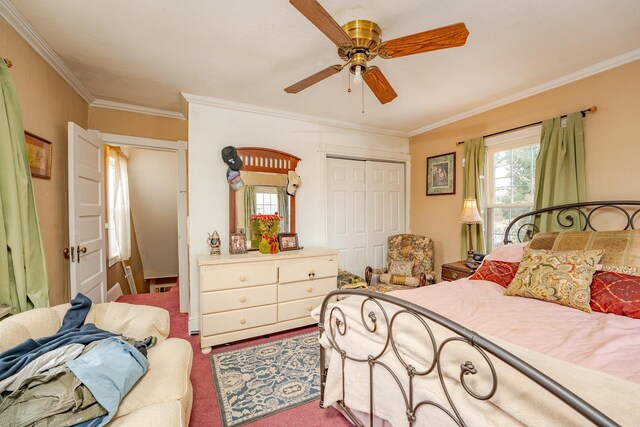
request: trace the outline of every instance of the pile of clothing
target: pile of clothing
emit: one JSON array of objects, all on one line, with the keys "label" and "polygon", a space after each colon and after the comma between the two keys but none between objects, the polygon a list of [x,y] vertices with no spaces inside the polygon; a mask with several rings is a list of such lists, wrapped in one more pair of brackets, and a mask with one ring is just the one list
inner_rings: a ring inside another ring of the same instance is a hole
[{"label": "pile of clothing", "polygon": [[38,339],[29,339],[12,348],[0,353],[0,427],[41,426],[71,426],[96,427],[104,425],[114,416],[121,401],[136,383],[148,370],[147,350],[157,343],[156,337],[147,337],[141,342],[97,328],[93,323],[83,324],[91,306],[91,300],[79,293],[71,302],[71,307],[66,313],[61,326],[56,334]]}]

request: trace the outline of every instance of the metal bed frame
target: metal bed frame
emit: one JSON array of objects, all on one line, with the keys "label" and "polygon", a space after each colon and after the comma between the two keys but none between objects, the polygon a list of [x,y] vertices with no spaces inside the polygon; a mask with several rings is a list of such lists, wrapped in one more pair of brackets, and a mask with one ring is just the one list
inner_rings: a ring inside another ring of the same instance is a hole
[{"label": "metal bed frame", "polygon": [[[444,413],[458,426],[467,426],[448,390],[439,361],[450,342],[464,342],[481,355],[490,371],[491,387],[487,393],[477,393],[465,382],[466,376],[478,374],[478,368],[472,362],[460,360],[460,382],[467,394],[478,400],[489,400],[496,392],[498,385],[498,375],[494,366],[487,354],[491,354],[552,394],[597,426],[618,426],[614,421],[572,392],[524,361],[473,331],[435,312],[393,296],[369,291],[347,289],[331,291],[324,300],[321,309],[319,325],[320,336],[325,333],[331,346],[342,362],[342,399],[336,402],[355,425],[363,426],[345,404],[344,368],[346,360],[369,365],[369,422],[373,426],[374,414],[374,366],[384,369],[392,376],[403,396],[408,423],[412,427],[417,418],[419,409],[424,406],[434,407]],[[537,223],[542,216],[555,212],[555,218],[559,229],[577,229],[597,231],[593,224],[594,214],[602,210],[619,213],[626,221],[621,230],[634,229],[634,222],[640,210],[640,201],[599,201],[567,204],[532,211],[514,218],[506,228],[504,240],[505,244],[512,243],[511,234],[514,229],[517,241],[530,240],[539,230]],[[332,307],[327,317],[327,306],[332,300],[355,295],[364,297],[360,306],[362,326],[371,334],[375,333],[382,321],[386,326],[386,340],[380,353],[363,358],[356,357],[338,345],[335,339],[336,333],[345,336],[348,330],[347,319],[339,305]],[[415,317],[426,330],[435,359],[424,371],[419,371],[404,360],[398,349],[399,345],[393,334],[394,323],[401,314]],[[436,402],[427,400],[416,402],[414,398],[414,382],[417,377],[424,377],[429,375],[437,377],[449,405],[446,407]],[[328,368],[326,364],[326,349],[320,344],[320,407],[324,407],[324,397]],[[380,358],[393,352],[404,368],[405,372],[393,372]],[[452,332],[452,336],[437,343],[429,323],[441,325]],[[397,307],[398,311],[390,318],[381,302]],[[373,311],[367,312],[366,304],[373,304],[381,311],[383,318],[379,319]],[[404,374],[408,380],[408,390],[402,385],[400,378]]]}]

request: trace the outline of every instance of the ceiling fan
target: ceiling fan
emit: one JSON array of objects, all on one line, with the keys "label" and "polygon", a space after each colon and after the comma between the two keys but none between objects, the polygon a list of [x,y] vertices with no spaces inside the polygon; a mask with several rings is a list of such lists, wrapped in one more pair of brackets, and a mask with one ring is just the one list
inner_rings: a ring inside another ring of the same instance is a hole
[{"label": "ceiling fan", "polygon": [[463,22],[386,41],[381,40],[381,28],[374,22],[366,20],[355,20],[347,23],[341,27],[316,0],[290,0],[290,3],[331,40],[338,48],[338,54],[345,63],[330,66],[286,88],[286,93],[297,93],[339,72],[348,65],[356,83],[360,83],[363,79],[382,104],[392,101],[397,95],[385,76],[377,66],[369,66],[368,62],[378,56],[388,59],[465,45],[469,33]]}]

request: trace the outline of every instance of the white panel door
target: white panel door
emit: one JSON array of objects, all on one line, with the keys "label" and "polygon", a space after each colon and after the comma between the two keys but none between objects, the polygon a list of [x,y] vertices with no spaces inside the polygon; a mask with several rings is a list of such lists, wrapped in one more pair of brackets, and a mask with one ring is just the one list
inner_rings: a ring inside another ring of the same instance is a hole
[{"label": "white panel door", "polygon": [[370,265],[376,268],[386,267],[387,257],[387,240],[390,235],[405,233],[405,177],[404,164],[366,161],[366,215],[367,257]]},{"label": "white panel door", "polygon": [[366,195],[366,170],[364,161],[360,161],[328,158],[327,163],[327,220],[328,246],[338,252],[338,262],[340,267],[356,274],[362,275],[368,263],[366,247],[365,201]]},{"label": "white panel door", "polygon": [[104,193],[104,175],[103,142],[97,136],[73,123],[69,122],[68,127],[68,178],[70,271],[71,297],[81,292],[95,303],[106,302],[106,267],[104,215],[105,200]]}]

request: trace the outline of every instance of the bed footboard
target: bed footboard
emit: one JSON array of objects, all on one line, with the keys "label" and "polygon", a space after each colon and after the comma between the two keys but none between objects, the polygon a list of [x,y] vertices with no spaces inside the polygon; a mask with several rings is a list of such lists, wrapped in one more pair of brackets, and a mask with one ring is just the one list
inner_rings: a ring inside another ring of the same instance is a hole
[{"label": "bed footboard", "polygon": [[[356,425],[360,425],[345,403],[345,361],[369,365],[369,390],[359,391],[369,395],[369,407],[370,425],[373,425],[374,415],[373,375],[375,367],[386,369],[400,389],[404,402],[397,403],[406,406],[406,414],[409,425],[413,426],[417,419],[419,409],[424,406],[435,408],[448,416],[456,425],[467,426],[447,387],[440,362],[447,346],[454,342],[463,343],[471,347],[486,363],[486,367],[479,367],[469,360],[460,360],[459,382],[469,396],[480,401],[492,399],[499,385],[498,375],[489,354],[503,362],[543,388],[597,426],[617,426],[615,422],[588,403],[546,375],[508,351],[468,329],[432,311],[389,295],[360,290],[346,289],[329,292],[322,304],[319,323],[320,337],[324,334],[338,357],[342,359],[342,399],[337,402]],[[336,341],[336,333],[344,338],[348,331],[347,318],[339,305],[334,305],[327,314],[327,305],[338,297],[342,298],[354,295],[363,297],[360,309],[362,325],[357,325],[373,335],[382,323],[386,326],[386,341],[381,352],[364,358],[355,356],[349,350],[341,347]],[[400,315],[414,317],[425,329],[426,344],[434,356],[431,364],[421,371],[405,361],[399,350],[399,344],[394,334],[394,323]],[[414,382],[417,378],[427,376],[438,378],[441,389],[448,402],[448,407],[431,400],[415,401]],[[465,380],[477,374],[479,369],[486,368],[490,371],[487,376],[490,380],[485,393],[474,390]],[[320,373],[321,387],[320,406],[324,407],[328,366],[324,347],[320,344]],[[394,354],[404,368],[403,372],[394,372],[380,358],[386,354]],[[433,323],[439,325],[451,332],[451,336],[438,342],[432,330]],[[389,313],[382,304],[394,307],[394,313]],[[372,303],[379,315],[367,308]],[[400,381],[401,376],[405,376],[407,381]],[[408,387],[403,386],[403,382],[408,383]]]}]

